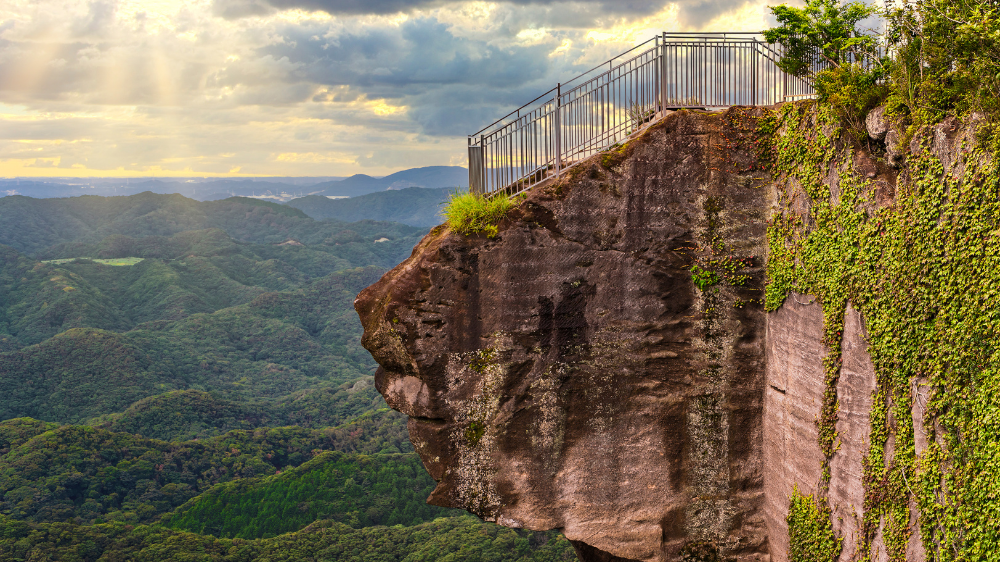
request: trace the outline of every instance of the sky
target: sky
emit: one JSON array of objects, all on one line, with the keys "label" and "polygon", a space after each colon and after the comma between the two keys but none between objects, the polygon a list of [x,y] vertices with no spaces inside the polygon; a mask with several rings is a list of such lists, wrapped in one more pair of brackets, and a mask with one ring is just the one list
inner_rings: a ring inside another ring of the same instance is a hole
[{"label": "sky", "polygon": [[466,136],[554,86],[663,31],[757,31],[769,25],[767,2],[759,0],[515,0],[504,2],[429,0],[0,0],[0,177],[275,176],[315,176],[382,175],[409,168],[435,165],[466,165]]}]

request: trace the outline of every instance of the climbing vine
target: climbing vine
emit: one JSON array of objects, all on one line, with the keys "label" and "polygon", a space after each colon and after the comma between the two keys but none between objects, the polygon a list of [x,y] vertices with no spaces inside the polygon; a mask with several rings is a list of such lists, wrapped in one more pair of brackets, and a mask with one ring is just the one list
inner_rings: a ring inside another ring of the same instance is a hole
[{"label": "climbing vine", "polygon": [[788,558],[790,562],[832,562],[841,553],[841,540],[836,537],[832,527],[830,508],[824,499],[801,494],[796,486],[793,490],[787,521],[789,529],[789,547]]},{"label": "climbing vine", "polygon": [[[779,189],[779,212],[769,221],[766,308],[775,311],[791,291],[813,294],[824,307],[827,389],[819,420],[821,447],[828,461],[836,449],[836,384],[839,374],[844,311],[849,301],[865,318],[877,384],[871,416],[870,448],[863,462],[866,493],[861,548],[866,554],[880,527],[889,559],[902,562],[914,528],[910,519],[910,501],[917,505],[921,538],[929,558],[945,562],[994,559],[1000,540],[1000,408],[1000,171],[995,161],[970,141],[955,150],[953,162],[946,168],[925,143],[921,152],[909,158],[898,185],[893,205],[875,205],[873,181],[857,177],[850,168],[852,149],[840,133],[837,118],[826,109],[808,103],[784,106],[778,115],[774,171]],[[829,520],[829,513],[806,510],[803,516],[789,519],[790,533],[819,532],[804,521],[813,516]],[[914,396],[926,396],[926,417],[913,421]],[[926,448],[917,454],[914,430],[927,434]]]}]

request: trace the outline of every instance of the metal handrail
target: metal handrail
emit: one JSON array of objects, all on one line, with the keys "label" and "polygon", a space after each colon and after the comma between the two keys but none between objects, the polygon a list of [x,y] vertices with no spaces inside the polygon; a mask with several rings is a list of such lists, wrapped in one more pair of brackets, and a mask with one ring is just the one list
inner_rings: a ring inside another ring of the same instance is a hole
[{"label": "metal handrail", "polygon": [[[662,34],[642,43],[550,90],[478,131],[468,139],[470,191],[487,196],[502,192],[514,195],[550,177],[557,176],[569,165],[621,143],[645,124],[674,109],[720,107],[736,105],[772,105],[786,100],[816,95],[811,81],[782,72],[777,64],[783,53],[781,46],[764,42],[761,33],[743,32],[690,33],[672,32]],[[825,68],[825,61],[816,60],[813,70]]]},{"label": "metal handrail", "polygon": [[[588,70],[573,78],[568,82],[560,84],[564,86],[584,77],[593,72],[600,69],[633,51],[657,39],[655,37],[639,44],[603,63]],[[558,89],[553,88],[537,97],[520,108],[504,116],[483,128],[469,137],[478,135],[490,128],[506,119],[519,113],[519,111],[531,105],[537,101],[550,95]]]}]

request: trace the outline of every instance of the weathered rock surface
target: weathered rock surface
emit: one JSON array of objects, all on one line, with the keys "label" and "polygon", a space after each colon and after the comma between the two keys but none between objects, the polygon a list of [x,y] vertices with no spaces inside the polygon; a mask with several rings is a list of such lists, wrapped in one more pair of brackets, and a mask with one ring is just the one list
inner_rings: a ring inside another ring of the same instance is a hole
[{"label": "weathered rock surface", "polygon": [[827,353],[823,340],[823,307],[810,296],[792,293],[778,310],[769,316],[767,324],[767,359],[764,416],[764,441],[763,445],[765,496],[764,512],[767,525],[772,562],[785,562],[788,558],[788,535],[786,519],[794,486],[803,494],[815,494],[820,483],[823,456],[819,444],[819,432],[816,420],[822,406],[825,387],[823,360]]},{"label": "weathered rock surface", "polygon": [[888,132],[891,125],[886,115],[886,110],[885,106],[879,106],[869,112],[866,118],[866,128],[870,137],[875,140],[883,140]]},{"label": "weathered rock surface", "polygon": [[[502,225],[496,239],[458,236],[438,227],[414,251],[413,256],[359,296],[356,305],[365,328],[364,343],[381,366],[376,382],[390,405],[410,416],[410,435],[430,474],[439,482],[430,502],[466,509],[507,526],[563,530],[585,560],[677,561],[683,548],[719,553],[724,559],[766,560],[768,547],[763,511],[762,414],[764,391],[764,312],[759,304],[740,304],[760,297],[769,190],[760,188],[760,176],[727,173],[752,156],[735,151],[722,153],[724,115],[679,112],[653,126],[621,153],[602,154],[575,167],[561,183],[535,188]],[[723,252],[750,259],[745,286],[719,284],[702,291],[695,287],[690,269],[695,260],[721,259]]]},{"label": "weathered rock surface", "polygon": [[836,533],[843,538],[840,562],[862,560],[862,526],[865,496],[863,467],[862,460],[869,450],[870,416],[873,398],[876,388],[876,378],[873,364],[867,350],[867,340],[863,320],[859,312],[849,305],[845,315],[842,342],[842,364],[837,384],[838,418],[835,428],[837,433],[837,446],[830,463],[829,499],[833,513],[833,526]]},{"label": "weathered rock surface", "polygon": [[[761,308],[766,223],[775,201],[775,189],[759,171],[753,155],[734,141],[727,114],[678,112],[650,127],[626,148],[577,164],[559,182],[540,185],[504,221],[496,238],[458,236],[439,226],[428,235],[406,261],[360,294],[355,304],[365,329],[363,342],[381,366],[375,381],[390,406],[409,415],[410,438],[437,484],[430,503],[462,508],[509,527],[563,530],[584,562],[723,560],[784,562],[789,559],[787,516],[792,489],[827,498],[843,548],[838,562],[881,559],[885,549],[880,530],[866,542],[861,534],[865,496],[862,458],[869,448],[870,414],[877,384],[861,315],[849,305],[844,321],[835,452],[826,460],[820,448],[818,422],[826,389],[823,309],[810,295],[792,294],[778,311],[766,315]],[[871,212],[894,203],[896,172],[872,155],[857,150],[843,167],[873,181]],[[746,259],[745,283],[719,283],[699,289],[692,280],[692,265],[718,264],[733,256]],[[963,139],[947,122],[927,133],[935,151],[946,152]],[[929,391],[915,386],[914,420],[918,453],[927,446],[922,422]],[[897,130],[885,136],[891,163],[905,164]],[[907,547],[908,558],[925,559],[917,531]],[[808,202],[792,199],[792,211],[808,216]],[[834,199],[839,196],[835,169],[827,179]]]},{"label": "weathered rock surface", "polygon": [[890,129],[885,137],[886,153],[887,162],[892,166],[898,168],[904,164],[908,147],[901,146],[902,133],[894,129]]}]

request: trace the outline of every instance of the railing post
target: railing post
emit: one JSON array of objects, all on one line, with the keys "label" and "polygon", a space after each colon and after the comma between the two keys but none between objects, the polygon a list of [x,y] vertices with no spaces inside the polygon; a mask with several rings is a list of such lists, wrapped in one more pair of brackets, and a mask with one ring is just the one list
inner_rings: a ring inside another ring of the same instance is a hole
[{"label": "railing post", "polygon": [[660,105],[661,115],[666,115],[667,105],[667,42],[665,32],[662,41],[660,44],[658,70],[659,68],[659,80],[658,82],[660,94]]},{"label": "railing post", "polygon": [[486,192],[485,179],[485,166],[483,148],[481,140],[478,146],[473,146],[473,138],[469,137],[468,141],[469,185],[470,192],[477,195],[484,196]]},{"label": "railing post", "polygon": [[755,36],[753,39],[754,44],[751,60],[751,99],[753,107],[757,105],[757,80],[758,68],[759,48],[757,45],[757,40]]},{"label": "railing post", "polygon": [[788,93],[788,74],[781,70],[782,79],[783,77],[782,96],[779,98],[782,103],[787,99]]},{"label": "railing post", "polygon": [[656,37],[655,77],[654,79],[655,89],[655,114],[659,116],[663,112],[662,79],[662,64],[663,50],[659,33]]},{"label": "railing post", "polygon": [[555,128],[555,168],[556,178],[560,174],[562,166],[562,149],[561,126],[561,83],[558,83],[556,88],[555,105],[555,118],[554,122]]}]

